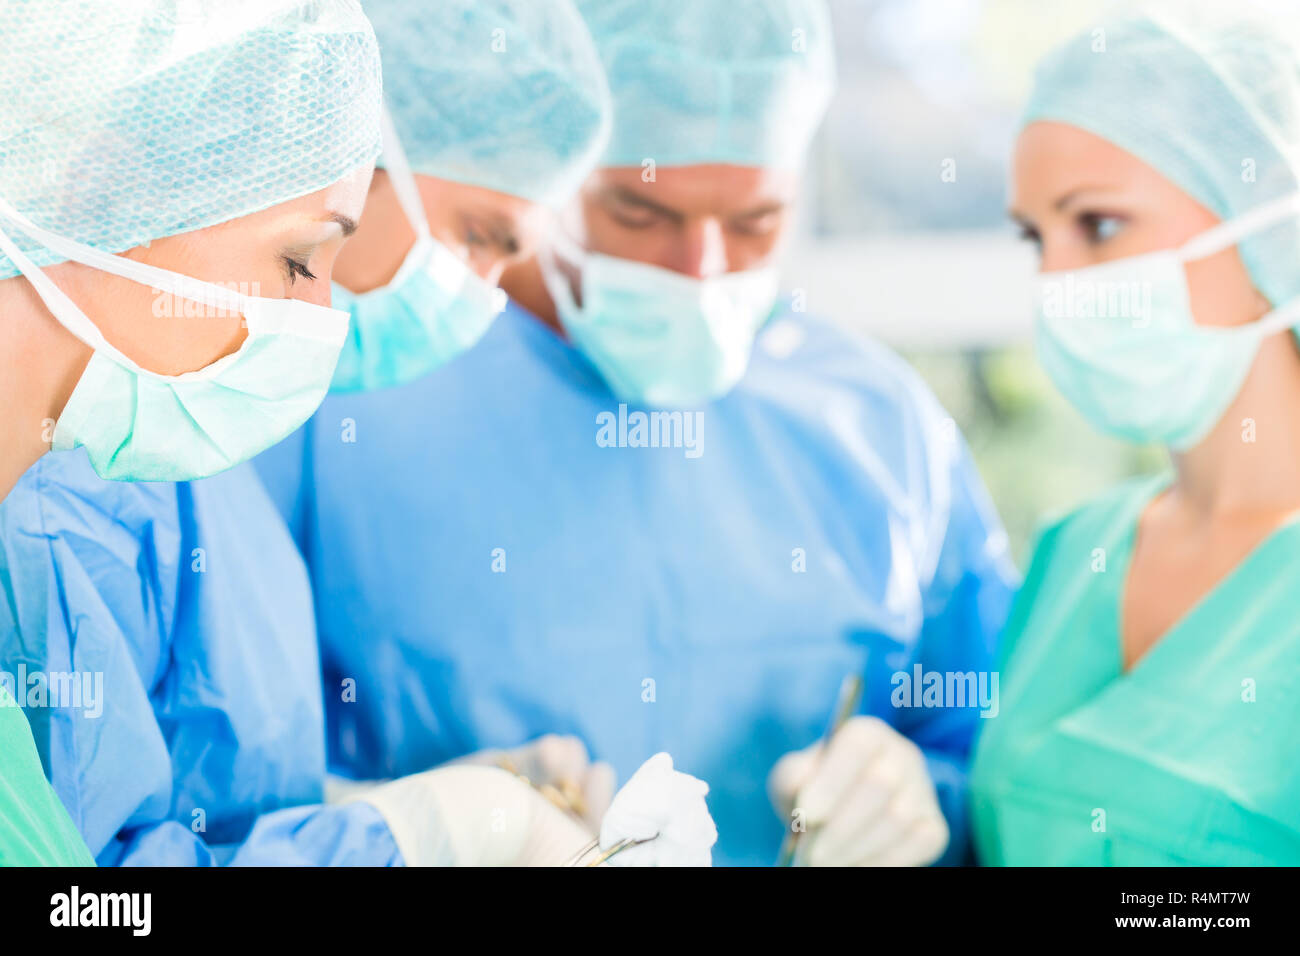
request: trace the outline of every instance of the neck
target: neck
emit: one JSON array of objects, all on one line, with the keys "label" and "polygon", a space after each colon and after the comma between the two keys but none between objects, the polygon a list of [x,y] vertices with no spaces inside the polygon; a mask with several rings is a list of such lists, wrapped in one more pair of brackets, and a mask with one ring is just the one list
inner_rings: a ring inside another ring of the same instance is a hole
[{"label": "neck", "polygon": [[1183,505],[1202,519],[1280,515],[1300,510],[1300,353],[1289,330],[1265,339],[1238,396],[1209,435],[1191,450],[1174,457],[1176,476],[1173,491]]},{"label": "neck", "polygon": [[562,338],[567,338],[559,321],[557,309],[546,287],[538,258],[534,256],[525,263],[509,269],[502,278],[501,286],[513,300]]},{"label": "neck", "polygon": [[49,448],[55,423],[90,358],[91,350],[58,324],[27,281],[19,277],[0,281],[0,371],[0,500],[7,496],[23,473]]}]

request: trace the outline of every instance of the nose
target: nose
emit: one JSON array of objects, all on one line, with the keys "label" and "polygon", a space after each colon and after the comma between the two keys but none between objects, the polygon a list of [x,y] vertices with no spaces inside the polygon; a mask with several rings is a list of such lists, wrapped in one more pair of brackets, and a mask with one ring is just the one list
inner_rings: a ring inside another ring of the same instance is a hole
[{"label": "nose", "polygon": [[470,262],[471,271],[490,285],[499,285],[502,276],[508,264],[507,259],[503,256],[495,256],[484,260]]},{"label": "nose", "polygon": [[1077,253],[1064,244],[1060,243],[1053,243],[1044,238],[1040,246],[1039,269],[1040,273],[1061,272],[1082,267],[1085,263],[1081,261]]},{"label": "nose", "polygon": [[704,278],[728,272],[728,259],[725,235],[720,222],[712,217],[687,222],[683,227],[678,260],[673,267],[675,271],[694,278]]}]

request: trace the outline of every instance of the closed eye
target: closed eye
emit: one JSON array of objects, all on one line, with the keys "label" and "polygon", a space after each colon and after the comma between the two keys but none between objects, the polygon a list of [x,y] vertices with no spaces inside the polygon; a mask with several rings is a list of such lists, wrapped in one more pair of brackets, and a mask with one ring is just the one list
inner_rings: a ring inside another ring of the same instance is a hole
[{"label": "closed eye", "polygon": [[306,262],[300,261],[290,256],[285,255],[281,257],[285,267],[287,276],[291,284],[298,278],[303,278],[309,281],[313,281],[317,278],[315,274],[310,271]]}]

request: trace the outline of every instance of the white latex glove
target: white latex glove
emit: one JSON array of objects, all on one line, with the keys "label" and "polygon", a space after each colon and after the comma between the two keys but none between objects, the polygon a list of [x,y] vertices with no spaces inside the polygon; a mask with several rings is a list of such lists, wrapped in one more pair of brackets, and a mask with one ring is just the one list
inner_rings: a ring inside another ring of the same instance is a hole
[{"label": "white latex glove", "polygon": [[592,763],[584,743],[577,736],[548,734],[514,749],[478,751],[453,763],[503,767],[524,777],[553,803],[576,814],[593,832],[597,831],[614,794],[616,776],[612,766],[603,762]]},{"label": "white latex glove", "polygon": [[514,774],[495,767],[452,765],[387,782],[354,798],[374,805],[386,821],[407,866],[560,866],[591,840],[591,833]]},{"label": "white latex glove", "polygon": [[601,826],[599,846],[601,850],[608,850],[624,839],[649,841],[622,850],[608,860],[609,866],[711,866],[711,849],[717,838],[717,831],[704,799],[709,789],[705,782],[675,769],[669,754],[661,752],[653,756],[639,768],[614,798]]},{"label": "white latex glove", "polygon": [[822,743],[783,756],[769,776],[769,794],[788,827],[801,818],[806,831],[799,834],[794,862],[798,865],[825,866],[926,866],[941,857],[950,836],[921,749],[878,718],[861,716],[848,720],[824,747]]}]

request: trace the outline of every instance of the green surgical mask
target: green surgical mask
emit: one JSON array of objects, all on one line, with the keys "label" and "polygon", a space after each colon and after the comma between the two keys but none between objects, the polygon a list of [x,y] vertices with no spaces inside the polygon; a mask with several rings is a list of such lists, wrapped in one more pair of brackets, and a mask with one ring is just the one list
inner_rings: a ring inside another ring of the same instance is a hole
[{"label": "green surgical mask", "polygon": [[1229,327],[1198,326],[1193,317],[1184,263],[1208,257],[1278,223],[1300,217],[1300,193],[1260,207],[1243,216],[1210,229],[1177,249],[1120,259],[1068,272],[1044,273],[1038,277],[1036,301],[1036,348],[1042,366],[1062,394],[1098,429],[1133,442],[1159,442],[1181,451],[1196,445],[1213,427],[1237,396],[1263,339],[1300,323],[1300,300],[1289,302],[1255,322]]},{"label": "green surgical mask", "polygon": [[388,284],[360,294],[335,286],[334,302],[350,311],[352,326],[330,389],[339,393],[403,385],[441,367],[478,342],[505,305],[506,294],[481,278],[463,261],[431,235],[415,180],[387,111],[382,120],[384,163],[403,211],[417,237],[398,272]]},{"label": "green surgical mask", "polygon": [[741,380],[748,366],[756,335],[772,313],[778,293],[778,275],[770,267],[698,279],[644,263],[582,251],[560,239],[564,259],[580,270],[582,303],[579,307],[554,257],[543,261],[543,276],[565,330],[598,371],[619,401],[659,408],[690,408],[702,406],[726,394]]}]

